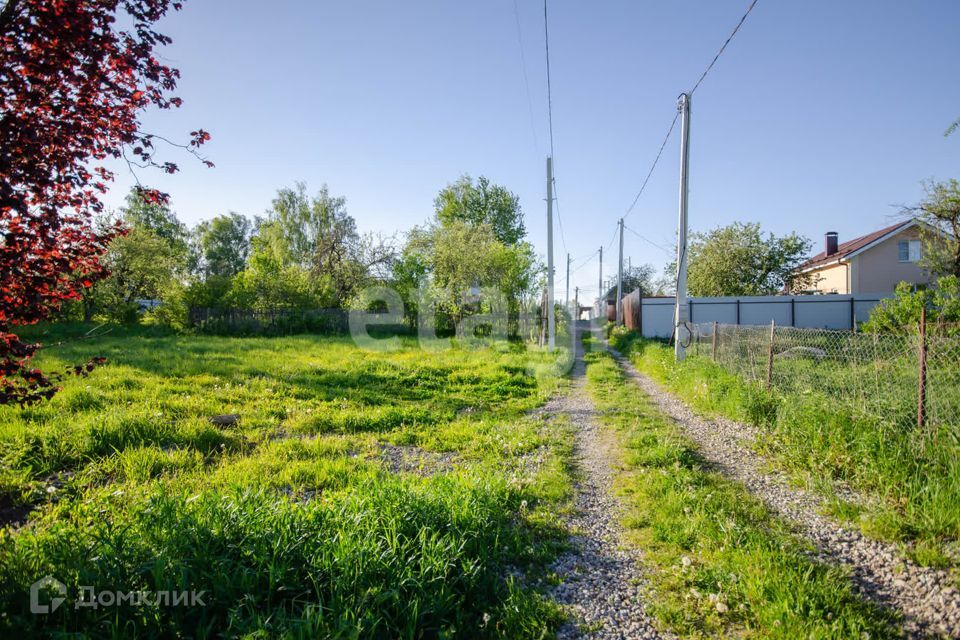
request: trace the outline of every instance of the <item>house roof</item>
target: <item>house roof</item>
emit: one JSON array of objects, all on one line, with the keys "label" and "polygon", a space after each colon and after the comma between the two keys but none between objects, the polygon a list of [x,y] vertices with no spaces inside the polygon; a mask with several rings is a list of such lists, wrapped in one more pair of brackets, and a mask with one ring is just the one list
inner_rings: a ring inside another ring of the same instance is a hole
[{"label": "house roof", "polygon": [[818,253],[799,266],[800,270],[814,269],[829,264],[836,263],[878,243],[897,233],[917,224],[916,220],[911,219],[903,221],[854,239],[839,244],[837,252],[827,256],[825,251]]}]

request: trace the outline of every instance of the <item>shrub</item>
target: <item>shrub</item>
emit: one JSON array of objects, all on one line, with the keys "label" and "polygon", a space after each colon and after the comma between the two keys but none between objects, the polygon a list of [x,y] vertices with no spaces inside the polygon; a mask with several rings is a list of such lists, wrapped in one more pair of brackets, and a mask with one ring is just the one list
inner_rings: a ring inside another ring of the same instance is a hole
[{"label": "shrub", "polygon": [[874,308],[869,319],[862,327],[864,331],[880,333],[897,333],[914,330],[920,321],[921,311],[925,306],[927,310],[927,321],[938,326],[946,335],[960,335],[960,278],[952,275],[939,278],[934,287],[915,289],[913,285],[903,282],[897,285],[894,297],[883,301]]}]

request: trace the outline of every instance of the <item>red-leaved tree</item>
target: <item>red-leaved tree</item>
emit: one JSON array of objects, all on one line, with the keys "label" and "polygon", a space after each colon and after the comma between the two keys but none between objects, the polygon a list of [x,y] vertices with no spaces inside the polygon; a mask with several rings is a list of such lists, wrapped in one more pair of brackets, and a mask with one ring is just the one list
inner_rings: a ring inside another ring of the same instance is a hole
[{"label": "red-leaved tree", "polygon": [[[59,374],[47,375],[29,366],[29,359],[39,347],[18,338],[15,327],[37,323],[107,273],[99,260],[117,229],[106,233],[95,230],[91,217],[104,208],[100,199],[114,175],[99,163],[109,159],[122,159],[132,169],[154,167],[173,174],[177,165],[156,159],[156,144],[167,139],[142,131],[139,118],[149,106],[164,109],[180,106],[180,99],[172,95],[180,73],[157,60],[155,49],[171,41],[153,27],[170,9],[179,10],[182,3],[168,0],[6,0],[0,13],[0,404],[34,402],[54,395]],[[198,129],[182,147],[198,157],[198,149],[210,136]],[[166,194],[142,188],[143,198],[165,201]],[[71,368],[72,373],[86,374],[97,361]]]}]

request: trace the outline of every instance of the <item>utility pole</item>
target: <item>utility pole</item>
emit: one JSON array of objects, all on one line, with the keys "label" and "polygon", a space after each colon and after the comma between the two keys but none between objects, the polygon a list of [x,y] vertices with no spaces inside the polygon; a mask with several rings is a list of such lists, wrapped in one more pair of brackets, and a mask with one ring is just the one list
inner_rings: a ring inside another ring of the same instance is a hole
[{"label": "utility pole", "polygon": [[599,272],[598,287],[599,285],[598,294],[598,312],[601,318],[605,316],[604,300],[603,273],[603,246],[601,245],[599,252]]},{"label": "utility pole", "polygon": [[548,262],[547,304],[548,328],[548,350],[553,351],[555,347],[555,334],[554,285],[553,240],[553,168],[552,157],[548,156],[546,161],[547,173],[547,226]]},{"label": "utility pole", "polygon": [[687,296],[687,256],[689,153],[690,121],[690,94],[684,93],[679,96],[678,110],[681,114],[681,134],[680,177],[677,264],[678,265],[674,320],[675,346],[675,358],[677,362],[684,361],[686,353],[687,325],[689,318],[689,310]]},{"label": "utility pole", "polygon": [[622,217],[619,221],[619,249],[618,270],[617,283],[616,306],[616,324],[620,325],[623,319],[622,308],[622,290],[623,268],[623,234],[624,222]]},{"label": "utility pole", "polygon": [[574,310],[573,322],[579,320],[580,313],[579,306],[579,287],[575,287]]},{"label": "utility pole", "polygon": [[628,276],[632,271],[632,261],[631,256],[628,256],[627,260],[628,266],[627,265],[627,270]]},{"label": "utility pole", "polygon": [[566,269],[566,282],[564,304],[569,311],[570,306],[569,304],[570,300],[569,296],[570,282],[570,271],[571,257],[569,253],[567,254]]}]

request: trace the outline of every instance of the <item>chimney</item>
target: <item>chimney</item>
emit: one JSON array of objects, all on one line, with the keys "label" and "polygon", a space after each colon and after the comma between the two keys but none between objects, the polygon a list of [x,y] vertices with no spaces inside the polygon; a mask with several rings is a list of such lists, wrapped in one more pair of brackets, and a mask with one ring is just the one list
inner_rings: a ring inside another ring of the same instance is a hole
[{"label": "chimney", "polygon": [[838,233],[833,231],[825,233],[825,255],[828,257],[837,253],[838,251]]}]

